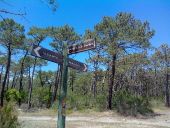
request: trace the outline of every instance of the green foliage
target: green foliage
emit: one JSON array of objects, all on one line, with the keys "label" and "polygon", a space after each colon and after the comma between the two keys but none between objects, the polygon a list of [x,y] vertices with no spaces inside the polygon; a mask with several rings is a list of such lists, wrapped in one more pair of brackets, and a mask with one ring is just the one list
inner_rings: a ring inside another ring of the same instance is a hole
[{"label": "green foliage", "polygon": [[36,87],[34,88],[32,94],[33,92],[32,97],[32,105],[35,107],[43,107],[43,105],[46,105],[47,106],[49,99],[50,101],[50,97],[49,88],[47,87]]},{"label": "green foliage", "polygon": [[123,90],[118,92],[117,92],[115,96],[114,97],[113,101],[113,105],[119,113],[123,114],[124,115],[128,115],[137,116],[135,115],[140,114],[144,115],[148,113],[151,113],[152,111],[150,107],[150,105],[148,99],[140,96],[135,96],[127,91]]},{"label": "green foliage", "polygon": [[20,93],[21,100],[22,102],[26,102],[27,100],[28,95],[26,91],[22,90]]},{"label": "green foliage", "polygon": [[70,94],[69,95],[67,98],[67,108],[70,109],[78,110],[91,109],[93,108],[95,103],[95,99],[93,98],[91,97],[93,96],[87,95],[72,94],[74,93]]},{"label": "green foliage", "polygon": [[[91,91],[92,85],[92,77],[93,79],[92,73],[88,72],[89,73],[78,74],[77,73],[76,78],[73,86],[74,90],[69,90],[67,98],[67,107],[68,109],[79,110],[81,111],[87,109],[93,109],[99,111],[101,111],[106,110],[107,102],[107,96],[103,89],[103,92],[101,93],[100,91],[95,98],[92,89]],[[102,85],[98,84],[98,88],[102,87]]]},{"label": "green foliage", "polygon": [[155,109],[165,109],[165,107],[164,100],[165,100],[163,96],[161,97],[155,97],[151,98],[151,99],[150,103],[152,108]]},{"label": "green foliage", "polygon": [[25,37],[24,32],[24,26],[21,25],[15,22],[14,20],[10,19],[5,19],[2,21],[0,21],[0,36],[1,42],[0,42],[2,45],[3,46],[6,48],[7,47],[9,47],[9,43],[12,47],[13,48],[19,48],[23,43]]},{"label": "green foliage", "polygon": [[77,75],[76,77],[77,79],[75,81],[73,87],[74,85],[74,89],[73,93],[70,89],[70,93],[69,91],[67,101],[68,103],[68,108],[71,109],[80,110],[93,108],[94,104],[95,104],[95,100],[91,94],[90,92],[91,80],[91,74],[89,73],[84,73],[80,75]]},{"label": "green foliage", "polygon": [[8,89],[8,91],[6,93],[6,100],[9,101],[14,101],[15,102],[19,100],[20,98],[21,100],[21,95],[18,90],[17,90],[13,88],[14,89]]},{"label": "green foliage", "polygon": [[75,44],[79,39],[80,41],[80,36],[75,32],[74,28],[69,26],[70,25],[63,25],[65,26],[57,27],[53,27],[46,29],[49,31],[49,35],[53,40],[54,41],[49,44],[56,50],[61,52],[63,47],[63,43],[64,41],[68,42],[68,45]]},{"label": "green foliage", "polygon": [[18,122],[17,115],[13,106],[11,103],[8,103],[6,106],[5,104],[3,108],[0,108],[0,128],[19,128],[19,123]]},{"label": "green foliage", "polygon": [[107,95],[105,94],[101,94],[97,96],[96,99],[96,109],[99,111],[103,111],[107,109]]},{"label": "green foliage", "polygon": [[149,41],[152,37],[154,34],[154,30],[151,29],[149,23],[146,21],[142,23],[140,20],[135,19],[133,15],[129,13],[121,13],[123,12],[119,13],[114,17],[104,17],[101,22],[96,25],[94,29],[95,30],[94,32],[86,31],[86,33],[85,37],[87,37],[91,36],[94,38],[96,38],[96,42],[98,42],[98,45],[104,47],[104,51],[106,51],[109,55],[118,54],[118,52],[122,51],[123,50],[137,48],[147,48],[150,46],[150,42]]}]

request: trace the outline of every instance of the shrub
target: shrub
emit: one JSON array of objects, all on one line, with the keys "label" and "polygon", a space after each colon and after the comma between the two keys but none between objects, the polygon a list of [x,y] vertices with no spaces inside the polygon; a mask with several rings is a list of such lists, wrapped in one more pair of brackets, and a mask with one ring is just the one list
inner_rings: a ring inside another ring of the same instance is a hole
[{"label": "shrub", "polygon": [[27,102],[28,93],[26,91],[22,90],[20,93],[21,101],[23,102]]},{"label": "shrub", "polygon": [[90,109],[94,108],[96,104],[95,103],[95,99],[92,95],[88,95],[87,93],[87,95],[83,95],[72,92],[69,92],[67,98],[67,102],[66,100],[67,104],[67,108],[71,110],[73,109],[74,110],[79,110],[81,111],[86,109]]},{"label": "shrub", "polygon": [[17,115],[13,106],[12,108],[13,105],[10,103],[6,104],[8,105],[4,105],[4,107],[0,108],[0,128],[18,128],[19,126],[18,120],[17,119]]},{"label": "shrub", "polygon": [[103,111],[107,109],[107,96],[105,95],[98,95],[96,98],[96,109],[100,111]]},{"label": "shrub", "polygon": [[113,101],[113,105],[119,113],[123,114],[124,115],[128,115],[137,116],[135,115],[140,114],[144,115],[150,113],[152,113],[152,110],[151,110],[149,102],[147,98],[139,96],[135,96],[129,92],[124,90],[122,91],[118,91],[114,97]]},{"label": "shrub", "polygon": [[15,102],[19,100],[20,98],[21,100],[21,96],[18,90],[14,89],[8,89],[8,91],[6,93],[6,99],[9,103],[9,101]]},{"label": "shrub", "polygon": [[35,107],[43,107],[44,104],[47,108],[48,104],[48,101],[49,103],[50,97],[49,88],[47,87],[37,87],[33,89],[32,98],[32,105]]}]

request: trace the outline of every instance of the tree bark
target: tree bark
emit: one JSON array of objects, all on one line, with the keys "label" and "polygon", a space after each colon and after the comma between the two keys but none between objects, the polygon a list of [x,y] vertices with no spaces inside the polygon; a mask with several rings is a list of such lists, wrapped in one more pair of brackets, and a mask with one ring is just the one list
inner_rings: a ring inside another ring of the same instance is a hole
[{"label": "tree bark", "polygon": [[93,89],[93,95],[95,99],[97,92],[97,81],[98,73],[97,75],[98,67],[98,60],[94,60],[94,69],[93,82],[93,87],[92,85]]},{"label": "tree bark", "polygon": [[33,69],[31,77],[30,75],[30,70],[29,73],[29,78],[30,76],[31,78],[30,82],[31,81],[30,83],[29,81],[30,86],[29,87],[29,91],[28,104],[28,109],[32,108],[31,107],[31,103],[32,93],[33,81],[35,70],[37,59],[36,57],[34,60],[34,62]]},{"label": "tree bark", "polygon": [[28,95],[28,109],[32,108],[31,107],[31,103],[32,91],[32,87],[31,74],[31,70],[30,72],[31,68],[29,66],[29,82]]},{"label": "tree bark", "polygon": [[58,85],[59,87],[61,77],[62,67],[61,65],[58,65],[58,71],[57,69],[56,77],[53,90],[52,91],[51,103],[51,107],[52,105],[56,99],[57,95]]},{"label": "tree bark", "polygon": [[7,63],[6,70],[3,83],[2,84],[1,97],[1,106],[3,106],[4,95],[6,83],[7,81],[7,77],[9,73],[10,69],[11,57],[11,46],[9,43],[8,50],[8,59]]},{"label": "tree bark", "polygon": [[154,96],[158,96],[159,94],[158,95],[159,90],[157,89],[159,89],[157,83],[158,83],[157,80],[157,70],[155,66],[154,71],[154,80],[155,78],[154,83],[154,87],[155,89],[153,93],[154,93]]},{"label": "tree bark", "polygon": [[17,74],[14,82],[13,88],[15,88],[17,83],[18,83],[19,76]]},{"label": "tree bark", "polygon": [[[50,108],[51,104],[51,99],[50,97],[47,104],[47,108]],[[51,83],[47,83],[49,84],[49,96],[51,93],[52,84]]]},{"label": "tree bark", "polygon": [[165,103],[166,101],[165,105],[168,107],[170,107],[170,97],[169,94],[170,96],[169,91],[169,85],[168,81],[169,83],[168,78],[168,70],[169,66],[167,54],[167,52],[165,49],[165,55],[166,69],[166,85],[165,90],[166,88],[165,93]]},{"label": "tree bark", "polygon": [[166,75],[166,93],[165,91],[166,95],[166,106],[169,107],[170,107],[170,102],[169,89],[168,76],[168,72]]},{"label": "tree bark", "polygon": [[42,79],[42,71],[40,66],[39,75],[40,83],[43,88],[44,84],[44,83]]},{"label": "tree bark", "polygon": [[[27,54],[28,56],[28,51],[26,51],[26,52],[21,63],[20,74],[19,88],[19,93],[21,93],[23,89],[23,79],[24,69],[24,65]],[[18,104],[19,102],[19,107],[21,104],[21,99],[19,99]]]},{"label": "tree bark", "polygon": [[74,89],[74,76],[71,80],[71,90],[73,93]]},{"label": "tree bark", "polygon": [[111,110],[112,108],[112,104],[113,90],[114,82],[115,74],[115,70],[116,64],[115,66],[116,62],[116,54],[115,54],[112,56],[111,69],[109,77],[109,83],[108,87],[109,85],[108,89],[109,87],[108,92],[108,109]]},{"label": "tree bark", "polygon": [[17,73],[15,71],[13,78],[11,88],[15,88],[14,87],[16,76]]},{"label": "tree bark", "polygon": [[95,70],[94,75],[94,76],[93,80],[94,78],[93,83],[93,95],[95,99],[97,92],[97,72]]},{"label": "tree bark", "polygon": [[9,81],[10,77],[8,72],[7,79],[6,86],[6,90],[8,90],[9,86]]},{"label": "tree bark", "polygon": [[0,92],[2,89],[2,80],[3,70],[4,66],[2,65],[1,69],[0,78]]},{"label": "tree bark", "polygon": [[1,82],[2,78],[2,76],[4,67],[3,64],[1,68],[0,79],[0,86],[1,84],[2,80]]}]

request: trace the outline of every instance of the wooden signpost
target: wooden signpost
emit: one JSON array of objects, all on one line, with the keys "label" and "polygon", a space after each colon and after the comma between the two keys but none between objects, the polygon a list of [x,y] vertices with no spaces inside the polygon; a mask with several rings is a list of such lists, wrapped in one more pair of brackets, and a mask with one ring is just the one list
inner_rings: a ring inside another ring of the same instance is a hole
[{"label": "wooden signpost", "polygon": [[57,128],[65,128],[65,122],[66,114],[65,116],[66,108],[66,104],[67,86],[67,81],[68,75],[67,77],[68,71],[68,67],[81,71],[85,72],[86,70],[87,72],[87,65],[85,64],[70,58],[68,58],[68,55],[85,51],[92,49],[93,49],[96,47],[95,40],[91,39],[89,39],[84,42],[84,43],[77,45],[69,46],[68,48],[67,43],[68,42],[62,42],[64,43],[63,48],[63,52],[62,54],[55,52],[52,51],[36,45],[33,45],[33,48],[31,54],[32,55],[46,60],[51,61],[58,64],[62,65],[62,74],[61,87],[59,91],[59,95],[58,102],[59,102],[58,109],[58,115]]}]

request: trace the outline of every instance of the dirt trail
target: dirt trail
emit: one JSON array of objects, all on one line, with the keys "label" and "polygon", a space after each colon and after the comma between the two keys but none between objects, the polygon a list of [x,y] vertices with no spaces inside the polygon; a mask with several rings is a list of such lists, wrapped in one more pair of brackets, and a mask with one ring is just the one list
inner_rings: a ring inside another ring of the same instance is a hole
[{"label": "dirt trail", "polygon": [[[170,128],[170,112],[169,110],[165,110],[163,111],[159,111],[160,116],[157,116],[145,119],[139,118],[138,119],[131,117],[124,117],[114,113],[114,114],[111,112],[97,113],[89,115],[79,114],[73,114],[69,116],[68,115],[66,119],[67,123],[66,128]],[[19,116],[19,119],[22,124],[22,128],[55,128],[56,124],[56,117],[52,116]]]}]

